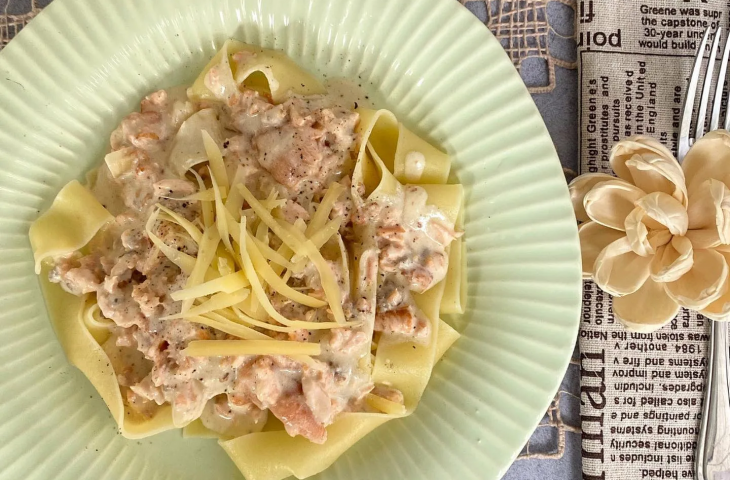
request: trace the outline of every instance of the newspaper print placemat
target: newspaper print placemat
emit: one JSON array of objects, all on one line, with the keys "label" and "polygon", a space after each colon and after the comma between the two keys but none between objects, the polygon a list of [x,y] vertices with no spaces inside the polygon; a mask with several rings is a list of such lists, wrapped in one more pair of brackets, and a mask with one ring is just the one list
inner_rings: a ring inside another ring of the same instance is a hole
[{"label": "newspaper print placemat", "polygon": [[[610,298],[590,282],[584,282],[580,342],[581,354],[581,407],[583,476],[585,480],[691,479],[706,375],[709,332],[709,321],[700,315],[683,310],[669,325],[652,334],[627,333],[613,317]],[[726,26],[730,3],[726,0],[652,0],[624,2],[581,0],[577,6],[577,37],[579,53],[580,129],[581,172],[610,172],[609,157],[612,146],[622,138],[637,134],[655,137],[675,152],[684,91],[696,51],[706,27]]]}]

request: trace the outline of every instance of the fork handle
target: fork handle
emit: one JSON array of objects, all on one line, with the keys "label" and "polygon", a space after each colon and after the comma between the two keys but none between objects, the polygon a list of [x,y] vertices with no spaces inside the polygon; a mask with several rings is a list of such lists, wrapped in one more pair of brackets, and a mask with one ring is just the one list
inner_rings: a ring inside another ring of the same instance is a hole
[{"label": "fork handle", "polygon": [[695,465],[696,480],[717,480],[730,478],[730,386],[728,374],[730,353],[728,349],[728,326],[726,322],[719,322],[711,321],[710,362],[707,376],[705,398],[696,454]]}]

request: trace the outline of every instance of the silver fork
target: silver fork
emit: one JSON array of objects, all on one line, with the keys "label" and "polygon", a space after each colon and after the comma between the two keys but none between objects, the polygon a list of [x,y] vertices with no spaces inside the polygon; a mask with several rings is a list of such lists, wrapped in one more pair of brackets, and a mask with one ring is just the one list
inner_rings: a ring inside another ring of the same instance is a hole
[{"label": "silver fork", "polygon": [[[709,345],[709,361],[702,415],[695,460],[695,480],[730,480],[730,383],[728,373],[730,365],[730,353],[728,349],[728,323],[711,321],[711,337]],[[695,126],[694,137],[691,136],[691,125],[696,94],[701,74],[703,59],[710,32],[709,27],[705,32],[698,51],[688,85],[681,121],[677,157],[681,163],[692,144],[704,135],[707,110],[719,42],[722,32],[722,27],[716,31],[706,69]],[[709,124],[709,131],[718,130],[724,83],[727,71],[730,42],[730,38],[724,46]],[[730,112],[727,112],[723,128],[727,130],[730,125]]]}]

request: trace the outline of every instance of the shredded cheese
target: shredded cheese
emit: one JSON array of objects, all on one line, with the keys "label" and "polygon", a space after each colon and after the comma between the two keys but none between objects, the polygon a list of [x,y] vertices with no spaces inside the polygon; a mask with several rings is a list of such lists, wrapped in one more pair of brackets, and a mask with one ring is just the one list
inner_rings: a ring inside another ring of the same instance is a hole
[{"label": "shredded cheese", "polygon": [[406,414],[406,410],[405,406],[399,403],[391,401],[379,396],[372,394],[367,394],[366,401],[369,406],[389,415],[401,416]]},{"label": "shredded cheese", "polygon": [[264,222],[260,222],[258,226],[257,227],[256,234],[256,238],[262,242],[266,244],[268,244],[269,241],[268,228]]},{"label": "shredded cheese", "polygon": [[270,336],[255,330],[251,329],[247,326],[242,324],[238,317],[232,311],[237,307],[232,307],[230,308],[218,310],[204,314],[203,317],[216,321],[220,323],[227,324],[228,322],[245,327],[255,333],[256,338],[250,338],[253,339],[270,339]]},{"label": "shredded cheese", "polygon": [[190,287],[171,293],[171,298],[175,301],[180,301],[209,296],[218,293],[233,293],[250,285],[243,272],[235,272],[209,281],[195,286]]},{"label": "shredded cheese", "polygon": [[[285,244],[282,244],[276,252],[283,259],[288,262],[294,254],[294,251]],[[286,273],[290,273],[292,268],[294,268],[294,266],[290,261],[289,264],[285,266],[277,265],[273,265],[272,267],[277,274],[279,275],[283,272],[285,267],[289,269]],[[284,279],[288,282],[288,277]]]},{"label": "shredded cheese", "polygon": [[[206,314],[204,316],[214,320],[218,320],[221,323],[226,324],[226,320],[233,322],[237,320],[236,315],[232,315],[227,309],[217,311]],[[289,355],[293,360],[312,366],[316,366],[316,363],[310,356],[304,355]],[[252,339],[270,339],[271,337],[255,330],[249,329],[249,330],[257,335],[257,337]],[[263,322],[260,322],[265,328],[278,327],[273,325]],[[285,329],[288,327],[280,327],[279,328]],[[285,332],[290,330],[281,330]],[[233,307],[234,311],[237,307]]]},{"label": "shredded cheese", "polygon": [[217,178],[211,168],[209,171],[212,182],[212,187],[215,194],[215,222],[222,241],[228,251],[233,254],[233,248],[230,239],[229,228],[226,214],[229,214],[223,203],[221,196]]},{"label": "shredded cheese", "polygon": [[[330,221],[322,228],[316,231],[309,239],[319,251],[329,240],[333,236],[338,232],[343,218],[339,217]],[[306,264],[306,259],[301,255],[297,254],[292,257],[291,261],[294,262],[294,272],[297,273],[301,271]]]},{"label": "shredded cheese", "polygon": [[[214,201],[214,191],[211,189],[205,189],[184,197],[176,197],[162,196],[161,198],[178,201]],[[221,194],[223,198],[227,198],[227,194],[228,192],[226,188],[221,188]]]},{"label": "shredded cheese", "polygon": [[[244,199],[240,192],[237,188],[232,188],[226,200],[225,207],[237,223],[240,219],[240,214]],[[243,166],[239,165],[233,178],[232,185],[235,185],[244,182],[247,174]]]},{"label": "shredded cheese", "polygon": [[262,328],[277,332],[288,333],[296,331],[298,329],[295,327],[290,327],[272,324],[264,321],[258,320],[244,313],[241,309],[235,306],[231,308],[240,322],[241,321],[253,326]]},{"label": "shredded cheese", "polygon": [[272,230],[285,244],[295,251],[300,248],[301,242],[287,231],[282,229],[273,217],[268,209],[264,207],[261,202],[257,200],[254,196],[243,184],[236,185],[246,201],[259,218],[262,221],[266,223],[268,228]]},{"label": "shredded cheese", "polygon": [[319,251],[303,233],[294,226],[286,225],[283,221],[279,224],[244,185],[237,185],[246,201],[254,210],[260,219],[286,244],[295,251],[303,252],[314,264],[319,273],[324,292],[335,319],[338,323],[345,323],[345,318],[341,303],[341,295],[339,287],[331,269]]},{"label": "shredded cheese", "polygon": [[[244,271],[251,284],[251,288],[253,292],[251,309],[255,315],[257,306],[253,302],[254,296],[259,305],[275,320],[282,324],[287,325],[292,322],[279,313],[271,304],[265,291],[259,279],[247,250],[247,242],[243,241],[239,243],[240,257]],[[246,222],[245,217],[242,217],[240,227],[240,234],[241,238],[247,238]]]},{"label": "shredded cheese", "polygon": [[148,231],[147,233],[150,239],[153,243],[165,256],[182,270],[185,274],[189,275],[193,270],[195,263],[195,258],[165,244],[159,237]]},{"label": "shredded cheese", "polygon": [[321,346],[317,343],[310,343],[290,341],[268,340],[197,340],[189,343],[187,347],[182,351],[184,355],[202,357],[254,355],[306,355],[315,356],[321,354]]},{"label": "shredded cheese", "polygon": [[[213,204],[209,201],[205,201],[201,200],[201,208],[205,227],[213,226],[214,221],[214,215]],[[192,167],[189,171],[194,175],[197,181],[201,192],[207,189],[203,180],[200,176]]]},{"label": "shredded cheese", "polygon": [[318,249],[323,247],[322,246],[333,236],[338,232],[343,220],[342,217],[338,217],[332,220],[331,220],[325,224],[322,228],[317,230],[314,234],[311,235],[310,240]]},{"label": "shredded cheese", "polygon": [[[240,243],[240,236],[239,223],[230,212],[229,212],[227,208],[224,212],[226,220],[227,226],[228,231],[230,235],[236,243]],[[236,258],[234,252],[230,253]],[[240,214],[239,217],[240,220]]]},{"label": "shredded cheese", "polygon": [[244,301],[248,296],[250,292],[248,289],[242,289],[232,293],[219,293],[212,296],[206,301],[188,310],[188,311],[161,317],[161,319],[166,320],[178,318],[187,318],[204,314],[212,311],[221,309],[236,305]]},{"label": "shredded cheese", "polygon": [[290,320],[288,326],[283,326],[276,325],[263,321],[255,319],[248,315],[235,306],[232,308],[239,320],[254,326],[267,329],[274,331],[287,333],[294,332],[298,330],[322,330],[336,328],[341,328],[343,325],[333,322],[314,322],[295,320]]},{"label": "shredded cheese", "polygon": [[[274,263],[282,267],[288,268],[290,269],[294,268],[294,264],[293,264],[288,260],[282,254],[277,251],[273,250],[270,246],[257,238],[251,236],[251,238],[261,254],[266,258],[266,260]],[[272,266],[277,275],[280,275],[281,271]]]},{"label": "shredded cheese", "polygon": [[246,233],[246,245],[248,254],[257,273],[275,290],[279,293],[296,302],[314,308],[325,307],[328,303],[297,291],[293,289],[277,275],[263,256],[258,250],[256,245],[248,233]]},{"label": "shredded cheese", "polygon": [[231,258],[220,256],[217,259],[217,269],[221,276],[224,276],[232,274],[235,272],[235,267],[234,262]]},{"label": "shredded cheese", "polygon": [[[217,247],[220,239],[217,231],[211,228],[207,228],[203,234],[200,242],[194,267],[187,280],[186,284],[186,288],[191,288],[200,284],[204,281],[205,275],[209,267],[215,256]],[[184,313],[189,310],[192,306],[194,302],[194,298],[190,298],[183,300],[181,311]]]},{"label": "shredded cheese", "polygon": [[301,252],[312,261],[320,276],[321,283],[331,310],[335,319],[339,323],[345,323],[344,313],[342,309],[340,288],[328,263],[322,256],[317,247],[313,244],[311,240],[300,237],[304,234],[298,231],[295,227],[282,222],[277,224],[280,228],[294,237],[301,236],[296,240],[300,241]]},{"label": "shredded cheese", "polygon": [[282,278],[283,281],[286,282],[290,279],[292,274],[292,270],[287,270]]},{"label": "shredded cheese", "polygon": [[167,245],[156,235],[151,232],[159,216],[159,210],[156,210],[149,218],[145,227],[145,230],[148,236],[153,243],[159,250],[166,257],[181,269],[185,274],[190,275],[194,268],[196,259],[195,258]]},{"label": "shredded cheese", "polygon": [[263,308],[260,308],[259,303],[255,294],[250,296],[247,300],[237,305],[238,309],[239,308],[249,316],[261,321],[268,321],[268,315]]},{"label": "shredded cheese", "polygon": [[[247,249],[247,242],[242,242],[239,246],[241,254],[241,258],[244,271],[251,284],[251,288],[253,293],[252,298],[255,298],[259,304],[271,318],[283,325],[292,327],[312,329],[316,328],[320,329],[333,328],[332,324],[337,327],[360,325],[353,322],[349,323],[341,322],[304,322],[287,319],[276,310],[271,303],[259,279]],[[241,230],[241,236],[245,238],[247,234],[245,221],[242,217]],[[255,317],[255,315],[250,316]]]},{"label": "shredded cheese", "polygon": [[323,197],[310,222],[305,232],[307,237],[311,237],[314,233],[319,231],[325,224],[329,216],[334,205],[339,197],[345,189],[340,183],[333,183],[329,188]]},{"label": "shredded cheese", "polygon": [[229,185],[227,173],[222,154],[216,142],[207,131],[202,130],[203,143],[209,162],[210,169],[213,173],[218,182],[218,185],[227,189]]},{"label": "shredded cheese", "polygon": [[194,316],[184,319],[190,322],[198,323],[246,340],[251,340],[269,339],[271,338],[257,331],[243,325],[238,324],[224,318],[220,320],[214,320],[205,316]]},{"label": "shredded cheese", "polygon": [[185,230],[197,244],[201,242],[202,233],[194,224],[178,214],[177,213],[158,203],[156,207],[166,214],[176,223],[185,229]]}]

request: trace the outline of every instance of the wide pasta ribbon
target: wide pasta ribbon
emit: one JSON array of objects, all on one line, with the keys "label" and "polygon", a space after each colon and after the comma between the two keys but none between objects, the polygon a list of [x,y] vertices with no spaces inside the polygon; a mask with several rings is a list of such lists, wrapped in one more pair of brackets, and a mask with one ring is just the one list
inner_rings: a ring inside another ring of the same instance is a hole
[{"label": "wide pasta ribbon", "polygon": [[[323,85],[318,80],[302,69],[282,52],[245,44],[230,38],[204,68],[188,91],[188,96],[193,100],[224,100],[230,97],[241,85],[270,95],[274,103],[280,103],[290,94],[310,95],[327,93]],[[206,77],[212,69],[219,80],[217,91],[212,91],[206,83]]]},{"label": "wide pasta ribbon", "polygon": [[[428,383],[435,363],[460,335],[439,317],[444,302],[445,280],[421,294],[414,294],[415,303],[431,324],[431,335],[427,345],[385,337],[380,338],[372,372],[372,382],[394,386],[402,392],[406,409],[403,414],[369,413],[342,413],[327,429],[327,441],[320,446],[300,437],[291,437],[282,429],[249,434],[229,440],[220,440],[221,445],[248,480],[280,480],[292,475],[303,478],[319,473],[328,467],[342,454],[359,440],[379,426],[393,419],[409,415],[414,411]],[[404,173],[407,154],[414,151],[423,155],[429,168],[421,170],[424,176],[418,180],[434,180],[434,184],[422,185],[428,194],[428,203],[439,207],[450,221],[459,223],[463,201],[463,189],[461,185],[445,185],[450,167],[449,158],[400,125],[393,114],[386,110],[362,110],[359,127],[360,143],[352,184],[352,196],[356,203],[399,194],[404,186],[393,173],[394,169]],[[457,247],[456,263],[449,270],[456,270],[455,285],[448,288],[450,295],[445,304],[447,311],[453,312],[463,308],[462,255],[462,247],[460,242]],[[372,318],[375,311],[375,292],[359,292],[358,297],[367,299],[372,305]],[[360,271],[365,268],[365,256],[360,252],[360,262],[354,262]],[[369,318],[370,333],[373,319]]]},{"label": "wide pasta ribbon", "polygon": [[[261,431],[226,440],[206,429],[198,419],[184,428],[185,435],[219,437],[219,443],[248,480],[279,480],[292,475],[302,479],[325,469],[357,441],[385,422],[411,414],[416,409],[436,363],[460,335],[439,317],[446,313],[463,313],[465,303],[464,244],[459,237],[448,247],[450,267],[446,278],[422,294],[412,294],[417,306],[430,323],[431,334],[426,344],[381,336],[372,366],[368,345],[361,368],[371,370],[373,383],[391,385],[403,392],[405,409],[399,413],[344,412],[327,428],[328,440],[320,446],[302,437],[291,437],[274,418]],[[464,192],[462,186],[446,184],[451,168],[449,156],[411,132],[388,110],[360,110],[358,155],[352,181],[352,197],[356,203],[402,193],[405,184],[417,184],[425,189],[429,204],[437,206],[449,221],[461,228]],[[152,417],[144,417],[126,406],[111,360],[102,346],[110,334],[93,296],[75,297],[50,282],[45,268],[41,281],[53,326],[70,362],[82,371],[103,398],[124,437],[139,438],[174,428],[170,405],[158,408]],[[205,231],[194,231],[203,238],[217,231],[225,249],[233,256],[228,233],[244,248],[241,257],[263,265],[273,254],[294,270],[301,258],[264,249],[269,245],[247,229],[239,214],[245,192],[230,188],[224,164],[211,162],[211,151],[218,150],[224,136],[213,109],[203,109],[185,120],[172,147],[171,162],[180,175],[198,163],[210,161],[213,192],[206,191],[200,178],[201,193],[214,194],[203,202]],[[279,103],[292,93],[303,95],[325,93],[322,84],[281,53],[228,40],[187,91],[191,100],[228,101],[242,85],[258,91]],[[112,217],[79,182],[70,182],[59,194],[51,208],[32,225],[30,234],[38,272],[44,259],[81,250]],[[232,282],[238,287],[216,297],[227,299],[236,292],[243,295],[241,279],[219,267],[221,278],[206,278],[211,260],[180,256],[179,262],[187,266],[192,279],[183,292],[186,311],[195,313],[192,300],[196,290],[222,288]],[[199,317],[204,323],[250,341],[266,335],[222,317]],[[372,284],[355,291],[371,305],[370,312],[356,318],[366,334],[372,337],[377,286]],[[363,278],[369,257],[378,252],[366,243],[353,258],[353,278]],[[323,247],[341,255],[345,264],[341,238],[336,235]],[[218,80],[214,89],[206,79],[211,72]],[[212,252],[219,244],[215,235],[208,250]],[[316,233],[307,231],[301,234],[306,242]],[[267,228],[278,229],[273,216]],[[330,210],[320,221],[322,231]],[[299,232],[289,232],[299,244]],[[237,301],[235,305],[245,310],[245,302]],[[176,219],[164,211],[167,222]],[[250,295],[247,301],[253,303],[257,295]],[[195,135],[203,129],[206,136]]]},{"label": "wide pasta ribbon", "polygon": [[[358,189],[364,186],[365,198],[372,199],[381,194],[394,194],[401,184],[411,184],[418,185],[426,190],[428,197],[427,203],[437,207],[461,230],[464,222],[463,216],[464,190],[462,184],[446,184],[451,168],[450,157],[434,147],[399,123],[393,113],[385,109],[377,110],[361,109],[358,130],[361,139],[352,184],[352,196],[357,202],[360,197]],[[448,246],[449,264],[440,314],[463,314],[465,310],[467,286],[466,279],[466,248],[463,238],[459,237]],[[409,157],[424,158],[425,168],[420,170],[420,176],[414,174],[409,166]]]},{"label": "wide pasta ribbon", "polygon": [[75,252],[87,244],[105,224],[113,220],[112,216],[96,199],[91,193],[77,181],[73,180],[63,187],[54,200],[50,208],[39,217],[30,227],[29,235],[35,261],[35,270],[38,275],[41,271],[41,263],[44,259],[53,258]]},{"label": "wide pasta ribbon", "polygon": [[[393,419],[402,417],[404,415],[390,415],[382,413],[342,413],[333,424],[327,427],[328,441],[322,445],[315,444],[301,437],[291,437],[283,430],[271,431],[251,434],[225,441],[219,443],[248,480],[280,480],[293,475],[301,479],[318,473],[327,468],[348,449],[374,429]],[[411,383],[415,388],[411,391],[403,391],[407,405],[417,403],[421,396],[433,365],[460,335],[445,322],[439,320],[434,339],[424,350],[433,350],[434,355],[433,359],[420,367],[413,365],[393,365],[393,371],[387,376],[392,377],[406,376],[416,373],[418,379]],[[380,367],[376,364],[374,379],[382,374],[384,359]],[[379,346],[379,350],[385,355],[389,348],[384,346]],[[417,372],[407,367],[416,367]]]}]

